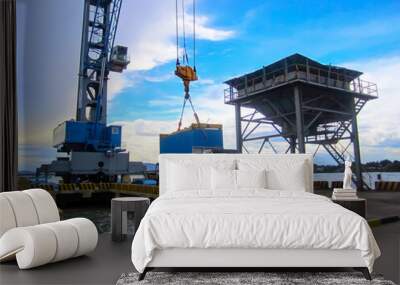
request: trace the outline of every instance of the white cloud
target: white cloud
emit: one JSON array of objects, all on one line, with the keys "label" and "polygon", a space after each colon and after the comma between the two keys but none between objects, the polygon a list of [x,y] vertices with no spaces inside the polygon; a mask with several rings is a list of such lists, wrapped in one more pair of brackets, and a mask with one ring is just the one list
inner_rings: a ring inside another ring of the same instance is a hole
[{"label": "white cloud", "polygon": [[133,86],[133,82],[129,77],[124,75],[120,73],[112,73],[110,76],[110,80],[108,81],[107,98],[108,101],[112,101],[115,97],[116,96],[125,89],[129,87]]},{"label": "white cloud", "polygon": [[176,49],[172,41],[167,40],[163,41],[150,40],[147,42],[138,43],[135,45],[130,47],[131,53],[135,58],[134,62],[129,66],[129,70],[148,70],[160,65],[176,59]]},{"label": "white cloud", "polygon": [[[233,37],[235,33],[233,30],[227,30],[211,28],[206,25],[210,22],[209,17],[205,16],[197,16],[196,19],[196,37],[199,39],[203,39],[213,41],[219,41],[228,39]],[[191,36],[192,32],[190,32]]]},{"label": "white cloud", "polygon": [[[177,114],[176,120],[168,121],[163,121],[145,120],[141,119],[130,122],[113,122],[123,126],[123,136],[124,146],[132,153],[135,160],[139,158],[145,161],[155,162],[158,160],[159,148],[159,133],[169,133],[176,130],[178,122],[178,116],[181,110],[183,98],[179,96],[169,96],[162,99],[152,100],[148,103],[151,107],[166,106],[171,107],[166,111],[160,111],[159,114],[169,114],[173,113]],[[234,107],[224,103],[223,97],[225,85],[221,84],[202,85],[202,87],[191,93],[194,106],[202,123],[214,123],[223,125],[223,132],[224,148],[229,149],[236,149],[235,118]],[[191,108],[187,104],[183,119],[183,127],[186,127],[195,122]],[[256,142],[246,143],[247,149],[251,152],[257,152],[260,146],[261,142]],[[273,143],[275,148],[280,152],[284,152],[287,147],[286,143],[278,140]],[[261,127],[252,135],[256,136],[263,132],[270,132],[273,130],[269,127]],[[265,145],[263,152],[272,153],[273,151],[269,145]],[[248,114],[251,110],[242,108],[242,115]]]},{"label": "white cloud", "polygon": [[149,106],[152,107],[166,106],[173,107],[177,107],[183,103],[183,97],[177,96],[164,96],[163,98],[157,99],[153,99],[148,101]]},{"label": "white cloud", "polygon": [[399,94],[400,88],[400,81],[397,79],[400,72],[400,56],[393,56],[345,64],[345,66],[359,70],[364,72],[363,79],[376,83],[378,85],[379,97],[378,99],[368,102],[358,116],[358,120],[360,136],[360,141],[363,151],[367,157],[374,147],[378,149],[382,152],[388,151],[395,156],[399,157],[400,141],[400,113],[399,109],[400,103],[400,98]]},{"label": "white cloud", "polygon": [[[176,131],[179,117],[177,116],[176,120],[163,121],[138,119],[130,122],[126,121],[113,122],[113,124],[118,124],[122,125],[123,131],[123,146],[129,150],[132,156],[131,160],[140,160],[152,162],[158,161],[159,147],[159,134]],[[192,93],[192,100],[202,123],[214,123],[223,124],[224,144],[225,148],[235,148],[234,108],[223,103],[223,91],[224,87],[221,83],[217,85],[206,85],[203,89]],[[150,101],[150,107],[164,106],[168,106],[172,109],[163,113],[168,114],[173,110],[178,115],[182,104],[183,98],[178,96],[171,96],[167,98]],[[187,105],[183,119],[183,127],[186,127],[195,122],[191,108]]]},{"label": "white cloud", "polygon": [[[128,46],[131,59],[131,63],[128,67],[129,70],[148,70],[165,63],[176,59],[175,26],[175,1],[152,0],[150,1],[125,1],[121,11],[116,43]],[[211,27],[210,20],[206,15],[197,15],[196,34],[198,39],[214,41],[224,40],[233,36],[235,31]],[[191,20],[191,16],[185,11],[187,36],[191,36],[192,31]],[[191,39],[187,42],[191,46]]]},{"label": "white cloud", "polygon": [[210,85],[215,84],[215,81],[213,79],[207,78],[198,78],[200,79],[192,84],[199,85]]},{"label": "white cloud", "polygon": [[[225,85],[221,84],[216,84],[207,86],[203,89],[191,95],[201,122],[208,123],[217,123],[223,125],[224,143],[225,148],[236,148],[235,137],[235,116],[234,107],[226,104],[225,105],[223,97]],[[191,114],[191,111],[188,107],[187,113]]]},{"label": "white cloud", "polygon": [[154,76],[145,75],[143,78],[145,80],[149,82],[155,82],[155,83],[167,81],[173,78],[174,78],[173,73],[174,72],[171,72],[166,74]]},{"label": "white cloud", "polygon": [[[114,73],[110,76],[108,97],[108,101],[112,101],[113,98],[126,88],[133,86],[135,80],[145,80],[151,82],[160,82],[168,80],[173,77],[173,73],[155,76],[146,75],[145,72],[165,63],[176,60],[175,1],[152,0],[144,2],[125,1],[121,11],[119,24],[117,33],[116,44],[127,45],[131,61],[124,74]],[[198,14],[196,22],[196,37],[199,39],[213,41],[220,41],[230,38],[234,35],[234,31],[216,28],[211,27],[211,22],[208,16]],[[192,46],[192,27],[191,16],[185,11],[187,43],[189,50]],[[209,79],[201,79],[197,84],[213,84],[214,82]],[[179,21],[179,30],[182,31],[182,23]],[[179,48],[180,56],[183,48]],[[190,8],[189,4],[186,8]]]},{"label": "white cloud", "polygon": [[18,166],[19,170],[23,170],[34,171],[42,164],[47,164],[54,160],[56,156],[60,156],[60,154],[56,152],[56,149],[50,146],[45,145],[41,144],[26,144],[20,143],[18,147]]},{"label": "white cloud", "polygon": [[158,162],[159,146],[159,133],[169,133],[176,129],[176,122],[170,121],[160,121],[139,119],[131,122],[125,121],[114,122],[114,124],[118,124],[122,126],[122,146],[130,151],[130,160],[150,162]]}]

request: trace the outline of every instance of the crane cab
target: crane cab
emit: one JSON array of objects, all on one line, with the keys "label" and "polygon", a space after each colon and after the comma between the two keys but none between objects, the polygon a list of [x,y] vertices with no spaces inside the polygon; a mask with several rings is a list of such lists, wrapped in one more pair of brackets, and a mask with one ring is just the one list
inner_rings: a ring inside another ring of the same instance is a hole
[{"label": "crane cab", "polygon": [[110,66],[110,70],[116,72],[122,72],[125,68],[126,70],[127,66],[130,62],[130,60],[128,54],[128,48],[124,46],[122,46],[116,45],[118,46],[114,46],[111,52],[110,60],[109,62]]}]

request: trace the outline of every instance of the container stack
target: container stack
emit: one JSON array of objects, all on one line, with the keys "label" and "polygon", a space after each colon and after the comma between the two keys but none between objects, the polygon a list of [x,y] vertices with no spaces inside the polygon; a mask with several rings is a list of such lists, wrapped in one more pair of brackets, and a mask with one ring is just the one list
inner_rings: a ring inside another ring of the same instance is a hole
[{"label": "container stack", "polygon": [[358,199],[357,193],[356,189],[348,189],[338,188],[334,188],[332,196],[333,201],[334,200],[351,200]]}]

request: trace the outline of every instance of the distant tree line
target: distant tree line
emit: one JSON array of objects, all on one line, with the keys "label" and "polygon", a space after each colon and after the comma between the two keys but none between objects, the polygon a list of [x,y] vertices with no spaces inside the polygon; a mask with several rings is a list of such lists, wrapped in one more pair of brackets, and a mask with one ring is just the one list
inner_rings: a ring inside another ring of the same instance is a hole
[{"label": "distant tree line", "polygon": [[[362,167],[363,171],[374,172],[400,172],[400,161],[396,160],[393,161],[385,159],[387,160],[369,162],[362,164]],[[341,172],[345,169],[343,165],[322,165],[314,164],[314,172],[319,173],[326,173]]]}]

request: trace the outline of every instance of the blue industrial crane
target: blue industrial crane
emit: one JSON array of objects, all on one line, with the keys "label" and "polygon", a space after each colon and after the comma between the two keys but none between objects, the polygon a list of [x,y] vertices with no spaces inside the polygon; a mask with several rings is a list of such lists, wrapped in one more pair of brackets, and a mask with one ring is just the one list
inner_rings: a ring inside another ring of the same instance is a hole
[{"label": "blue industrial crane", "polygon": [[122,72],[130,62],[127,53],[127,47],[121,46],[114,46],[114,42],[122,3],[122,0],[85,0],[84,7],[81,46],[79,72],[79,80],[77,101],[76,120],[65,121],[56,127],[53,134],[54,140],[54,145],[59,152],[67,152],[76,151],[93,152],[116,151],[121,148],[121,126],[107,126],[107,84],[109,71]]},{"label": "blue industrial crane", "polygon": [[65,183],[71,182],[88,181],[98,182],[103,181],[113,182],[125,175],[144,172],[145,168],[143,162],[129,162],[129,153],[121,148],[121,126],[115,125],[107,126],[107,87],[109,71],[122,72],[130,62],[127,47],[114,44],[122,2],[122,0],[84,0],[83,24],[82,29],[76,116],[75,120],[68,120],[58,125],[53,132],[53,144],[59,153],[67,153],[67,156],[59,157],[47,165],[43,165],[36,170],[38,175],[43,172],[48,173],[53,173],[57,176],[61,176]]}]

